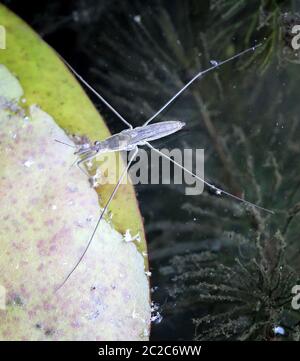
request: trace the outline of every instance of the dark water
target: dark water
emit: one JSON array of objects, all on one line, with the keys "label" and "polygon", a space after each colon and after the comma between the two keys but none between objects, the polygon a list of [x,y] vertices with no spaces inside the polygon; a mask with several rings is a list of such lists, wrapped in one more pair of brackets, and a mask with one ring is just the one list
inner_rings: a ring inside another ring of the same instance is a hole
[{"label": "dark water", "polygon": [[[299,94],[300,74],[299,70],[300,56],[291,46],[291,26],[300,23],[300,6],[298,1],[239,1],[114,1],[78,0],[73,1],[30,2],[4,1],[7,5],[24,19],[64,57],[134,125],[140,125],[148,118],[199,70],[209,68],[211,60],[222,60],[257,43],[263,43],[259,49],[223,67],[197,82],[160,116],[159,120],[184,120],[187,124],[187,131],[164,142],[155,143],[157,147],[180,148],[204,148],[205,152],[205,175],[209,181],[237,195],[275,211],[275,216],[252,209],[208,191],[197,197],[186,197],[183,185],[146,185],[137,187],[138,197],[146,228],[152,276],[153,300],[159,304],[163,318],[161,322],[153,325],[152,340],[170,339],[175,340],[199,338],[214,339],[299,339],[300,314],[291,305],[292,287],[299,282],[300,143]],[[92,98],[114,132],[121,131],[122,125],[98,100]]]}]

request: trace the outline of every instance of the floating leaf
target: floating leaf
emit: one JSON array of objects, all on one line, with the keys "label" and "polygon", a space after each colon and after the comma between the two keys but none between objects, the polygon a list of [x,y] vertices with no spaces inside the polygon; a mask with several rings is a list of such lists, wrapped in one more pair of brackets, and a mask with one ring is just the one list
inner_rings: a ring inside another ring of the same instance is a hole
[{"label": "floating leaf", "polygon": [[[7,50],[0,50],[0,142],[1,162],[0,166],[1,220],[0,232],[1,248],[0,266],[1,272],[0,285],[0,338],[6,340],[120,340],[147,339],[150,315],[148,281],[144,271],[147,263],[142,252],[146,251],[144,231],[132,184],[121,185],[117,196],[111,205],[112,219],[103,221],[85,258],[65,285],[60,290],[54,292],[79,258],[90,236],[100,211],[97,193],[89,184],[88,177],[76,167],[69,168],[74,161],[73,149],[55,142],[56,139],[73,144],[66,134],[73,134],[93,140],[106,138],[110,134],[105,124],[82,89],[52,49],[47,46],[28,26],[4,7],[0,5],[0,24],[6,27],[7,41]],[[113,185],[98,186],[101,207],[111,192]],[[125,242],[123,236],[129,230],[132,235],[139,233],[141,242]]]}]

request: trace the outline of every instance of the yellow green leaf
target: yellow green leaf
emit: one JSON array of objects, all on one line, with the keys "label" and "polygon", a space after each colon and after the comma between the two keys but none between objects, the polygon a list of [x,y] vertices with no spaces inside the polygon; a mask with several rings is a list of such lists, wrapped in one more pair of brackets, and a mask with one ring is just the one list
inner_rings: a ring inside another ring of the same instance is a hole
[{"label": "yellow green leaf", "polygon": [[[56,292],[55,290],[77,261],[88,240],[100,210],[97,194],[89,185],[88,178],[76,167],[68,167],[74,160],[73,149],[54,142],[54,138],[70,143],[69,134],[87,138],[91,141],[106,139],[110,134],[103,120],[81,87],[56,54],[29,26],[0,4],[0,24],[6,28],[6,50],[0,50],[0,158],[0,194],[5,206],[1,205],[0,246],[0,339],[106,339],[147,339],[149,324],[149,285],[145,273],[147,269],[146,246],[143,226],[132,184],[122,184],[110,208],[112,219],[103,221],[89,251],[78,268],[63,287]],[[113,184],[98,187],[101,208],[112,191]],[[141,241],[125,242],[122,236],[128,231],[133,235],[139,234]]]}]

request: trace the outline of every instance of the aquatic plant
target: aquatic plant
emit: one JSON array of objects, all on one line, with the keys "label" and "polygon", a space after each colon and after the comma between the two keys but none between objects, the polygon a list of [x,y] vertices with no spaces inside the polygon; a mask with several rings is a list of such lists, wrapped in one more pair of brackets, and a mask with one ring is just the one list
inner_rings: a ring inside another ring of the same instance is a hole
[{"label": "aquatic plant", "polygon": [[[197,308],[198,312],[203,315],[193,319],[195,326],[195,340],[237,339],[242,340],[269,340],[277,338],[300,340],[300,314],[291,307],[292,294],[291,289],[300,280],[285,258],[285,243],[282,234],[278,233],[270,239],[248,240],[240,245],[238,254],[233,262],[224,263],[224,257],[218,252],[207,251],[174,257],[171,261],[169,266],[161,271],[167,274],[173,274],[174,286],[170,288],[169,293],[176,301],[176,309]],[[236,242],[241,243],[236,234],[229,234]]]},{"label": "aquatic plant", "polygon": [[[224,44],[225,47],[229,39],[233,39],[247,46],[254,42],[259,41],[263,44],[260,49],[250,60],[242,63],[244,69],[256,60],[259,67],[262,72],[270,65],[274,55],[282,56],[283,52],[283,27],[284,23],[281,21],[283,13],[291,7],[291,1],[273,0],[256,0],[251,2],[243,0],[234,1],[230,0],[226,1],[211,1],[212,19],[211,24],[216,23],[219,30],[215,32],[216,36],[211,36],[212,42],[218,44]],[[211,31],[213,30],[213,26],[211,26]],[[224,31],[220,31],[222,27]]]}]

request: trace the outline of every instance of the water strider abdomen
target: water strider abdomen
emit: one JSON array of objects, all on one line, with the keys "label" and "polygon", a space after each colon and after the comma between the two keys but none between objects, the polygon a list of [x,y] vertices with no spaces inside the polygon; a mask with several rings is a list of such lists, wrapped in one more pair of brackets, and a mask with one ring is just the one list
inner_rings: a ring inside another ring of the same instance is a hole
[{"label": "water strider abdomen", "polygon": [[137,127],[133,129],[127,129],[119,133],[108,138],[102,142],[99,142],[99,151],[101,152],[107,151],[130,150],[134,149],[136,146],[143,145],[148,142],[165,137],[178,131],[186,124],[180,121],[165,121],[163,122],[150,124],[145,126]]}]

